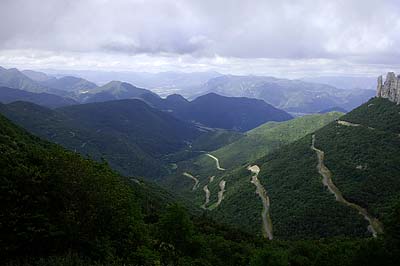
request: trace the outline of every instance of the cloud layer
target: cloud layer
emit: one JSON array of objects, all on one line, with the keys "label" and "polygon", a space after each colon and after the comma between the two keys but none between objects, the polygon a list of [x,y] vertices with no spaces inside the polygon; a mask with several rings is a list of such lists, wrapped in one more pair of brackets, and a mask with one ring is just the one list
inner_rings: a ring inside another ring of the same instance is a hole
[{"label": "cloud layer", "polygon": [[344,70],[346,64],[372,69],[379,66],[399,68],[400,59],[400,6],[397,0],[337,0],[333,1],[303,0],[249,0],[245,1],[231,0],[222,1],[208,0],[191,1],[185,0],[84,0],[77,1],[62,0],[1,0],[0,5],[0,64],[8,64],[25,60],[30,64],[48,63],[56,58],[68,64],[91,67],[91,60],[101,62],[100,58],[108,58],[104,65],[121,62],[119,67],[124,67],[125,62],[146,58],[151,66],[152,59],[155,67],[161,61],[199,67],[205,64],[209,66],[242,62],[244,70],[254,62],[254,66],[264,62],[280,64],[284,63],[289,69],[294,64],[306,66],[320,62],[321,66],[341,64]]}]

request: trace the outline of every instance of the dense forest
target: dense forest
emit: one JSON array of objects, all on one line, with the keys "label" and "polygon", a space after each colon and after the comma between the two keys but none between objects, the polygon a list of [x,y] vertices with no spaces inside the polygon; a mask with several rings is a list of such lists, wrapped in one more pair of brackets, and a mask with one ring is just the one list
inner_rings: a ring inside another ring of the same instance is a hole
[{"label": "dense forest", "polygon": [[14,125],[3,117],[0,117],[0,200],[1,204],[0,213],[0,252],[2,264],[10,265],[383,265],[394,265],[399,254],[400,232],[399,224],[400,214],[400,205],[394,206],[387,219],[385,236],[375,239],[350,239],[340,238],[320,240],[285,241],[266,241],[233,228],[218,224],[195,211],[188,210],[179,204],[179,200],[155,186],[138,179],[122,177],[111,170],[106,163],[98,163],[33,136]]},{"label": "dense forest", "polygon": [[[270,200],[270,213],[275,237],[281,239],[317,239],[323,237],[371,237],[368,221],[355,210],[335,201],[335,197],[324,187],[321,174],[317,170],[318,161],[316,152],[311,148],[313,135],[299,127],[299,132],[304,132],[302,137],[294,142],[285,143],[265,156],[232,169],[227,167],[225,158],[229,158],[229,153],[212,152],[219,157],[222,166],[229,169],[226,171],[218,171],[213,160],[204,155],[197,158],[179,163],[177,170],[190,172],[200,180],[200,188],[207,184],[210,192],[210,205],[217,201],[217,195],[220,190],[219,183],[223,179],[226,183],[223,200],[217,209],[207,210],[210,216],[219,221],[233,225],[239,225],[243,231],[255,234],[261,234],[261,218],[262,204],[251,181],[251,173],[247,169],[249,163],[258,165],[261,169],[259,179],[266,190]],[[384,99],[373,99],[344,116],[333,118],[330,123],[315,131],[315,146],[325,152],[325,164],[332,174],[332,179],[346,200],[363,208],[385,227],[386,220],[393,207],[399,200],[398,194],[399,188],[400,158],[398,154],[399,140],[398,133],[399,123],[398,114],[400,110],[399,106]],[[218,150],[224,151],[248,141],[251,145],[251,132],[264,131],[268,132],[264,138],[265,143],[272,138],[279,142],[279,127],[283,127],[283,132],[296,123],[296,119],[288,122],[267,124],[246,134],[246,136]],[[177,176],[171,184],[175,190],[180,189],[199,206],[205,202],[205,192],[201,189],[192,192],[192,180]],[[215,176],[213,182],[208,182],[208,176]],[[237,152],[239,158],[244,154]],[[265,151],[270,147],[265,144]],[[256,147],[255,151],[263,151]]]},{"label": "dense forest", "polygon": [[0,104],[0,112],[15,123],[23,127],[38,136],[61,145],[68,149],[90,157],[98,161],[105,159],[113,169],[124,175],[143,176],[153,180],[167,173],[161,158],[165,155],[182,149],[187,146],[187,142],[196,138],[200,133],[194,126],[170,116],[166,113],[152,108],[142,101],[133,99],[131,100],[123,100],[70,106],[53,110],[29,102],[16,102],[6,105]]}]

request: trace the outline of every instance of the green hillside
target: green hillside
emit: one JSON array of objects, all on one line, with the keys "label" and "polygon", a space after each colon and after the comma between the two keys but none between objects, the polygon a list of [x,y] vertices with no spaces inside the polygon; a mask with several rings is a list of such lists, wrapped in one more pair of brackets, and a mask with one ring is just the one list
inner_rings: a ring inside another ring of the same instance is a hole
[{"label": "green hillside", "polygon": [[355,202],[368,209],[371,214],[384,221],[385,217],[390,211],[390,206],[400,199],[400,153],[400,107],[384,99],[379,98],[372,100],[340,119],[360,126],[331,125],[318,132],[318,139],[319,147],[326,152],[326,165],[333,172],[336,184],[350,201]]},{"label": "green hillside", "polygon": [[[333,112],[332,113],[311,115],[297,118],[283,122],[269,122],[247,132],[235,141],[220,148],[213,151],[205,149],[197,157],[191,158],[186,152],[186,157],[182,156],[170,156],[169,161],[176,160],[178,167],[173,175],[163,180],[165,184],[175,190],[182,191],[190,191],[190,180],[182,180],[182,173],[186,171],[198,176],[200,180],[207,182],[206,178],[214,175],[221,176],[222,173],[216,169],[214,160],[205,155],[205,151],[209,152],[217,157],[220,161],[221,165],[229,171],[233,170],[242,165],[246,164],[262,157],[278,148],[296,140],[310,133],[336,119],[343,113]],[[200,198],[202,201],[202,194]]]},{"label": "green hillside", "polygon": [[269,122],[247,132],[245,137],[229,145],[223,147],[211,153],[219,158],[221,162],[225,167],[230,168],[241,165],[241,164],[253,161],[264,156],[273,150],[278,148],[286,144],[294,141],[318,129],[344,114],[337,112],[330,112],[332,113],[309,115],[283,122]]},{"label": "green hillside", "polygon": [[[363,208],[373,217],[378,219],[384,228],[389,215],[400,196],[398,192],[400,188],[400,159],[399,155],[400,139],[398,133],[400,107],[386,100],[372,99],[367,103],[315,132],[315,146],[325,153],[325,164],[331,173],[333,182],[346,200]],[[311,149],[312,137],[311,133],[303,138],[276,151],[254,162],[262,168],[259,177],[270,199],[270,214],[273,225],[274,237],[282,239],[296,239],[344,236],[364,237],[372,235],[367,229],[368,223],[355,209],[337,201],[322,183],[322,177],[317,168],[318,161],[316,152]],[[261,227],[261,202],[257,195],[252,194],[254,187],[249,181],[250,173],[243,168],[230,176],[221,176],[227,181],[227,192],[224,200],[218,209],[212,211],[214,217],[234,224],[241,224],[242,228],[251,231]],[[237,188],[240,183],[240,199],[231,191]],[[233,189],[229,191],[229,183]]]}]

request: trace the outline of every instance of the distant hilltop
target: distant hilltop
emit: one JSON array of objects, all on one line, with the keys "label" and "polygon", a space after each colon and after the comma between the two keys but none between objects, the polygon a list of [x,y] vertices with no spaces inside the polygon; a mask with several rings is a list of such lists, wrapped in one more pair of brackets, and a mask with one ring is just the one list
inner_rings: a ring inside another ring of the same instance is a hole
[{"label": "distant hilltop", "polygon": [[400,75],[396,76],[394,72],[388,72],[385,82],[383,84],[382,76],[379,76],[378,78],[377,93],[377,97],[386,98],[395,103],[400,104]]}]

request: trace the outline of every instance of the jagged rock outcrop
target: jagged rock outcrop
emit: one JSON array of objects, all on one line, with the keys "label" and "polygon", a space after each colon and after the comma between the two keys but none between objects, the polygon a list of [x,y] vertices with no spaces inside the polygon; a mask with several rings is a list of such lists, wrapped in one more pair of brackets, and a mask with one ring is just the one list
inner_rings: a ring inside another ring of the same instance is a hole
[{"label": "jagged rock outcrop", "polygon": [[385,82],[383,84],[382,76],[378,76],[377,94],[377,98],[378,97],[386,98],[395,103],[400,104],[400,75],[396,76],[394,72],[388,72]]}]

